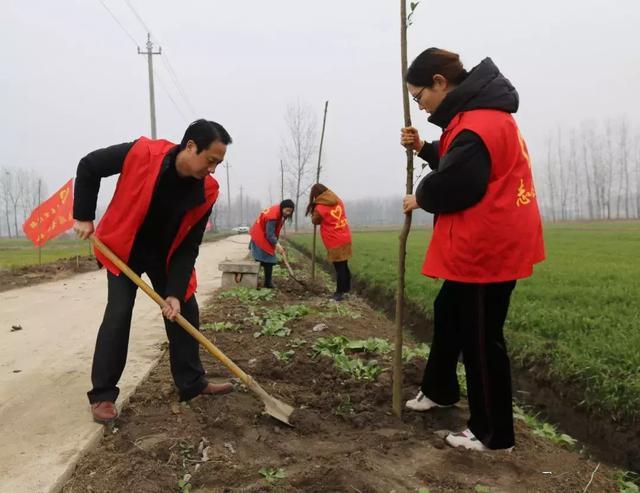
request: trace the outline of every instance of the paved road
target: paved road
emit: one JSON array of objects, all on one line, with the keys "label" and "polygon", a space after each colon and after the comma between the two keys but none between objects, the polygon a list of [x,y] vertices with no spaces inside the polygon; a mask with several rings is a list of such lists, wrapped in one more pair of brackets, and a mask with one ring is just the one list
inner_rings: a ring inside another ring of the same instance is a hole
[{"label": "paved road", "polygon": [[[106,303],[106,274],[103,270],[79,275],[67,279],[0,293],[0,492],[53,492],[58,491],[83,453],[102,437],[102,426],[92,422],[86,392],[90,387],[90,368],[97,331]],[[119,403],[124,402],[153,367],[161,354],[160,347],[166,337],[159,308],[139,290],[134,313],[127,366],[119,386],[121,390]],[[197,266],[199,285],[198,296],[201,303],[220,285],[220,274],[216,267],[224,258],[239,259],[247,254],[248,234],[201,245]],[[11,325],[21,324],[23,331],[10,332]]]}]

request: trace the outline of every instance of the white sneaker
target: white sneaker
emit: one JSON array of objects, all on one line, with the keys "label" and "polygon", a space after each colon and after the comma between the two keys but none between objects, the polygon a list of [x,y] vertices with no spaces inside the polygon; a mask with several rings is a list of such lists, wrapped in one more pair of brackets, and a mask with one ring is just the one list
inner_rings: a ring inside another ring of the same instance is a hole
[{"label": "white sneaker", "polygon": [[427,411],[434,408],[443,408],[452,407],[452,405],[442,405],[438,404],[430,399],[424,395],[422,391],[419,391],[416,398],[407,401],[405,406],[409,409],[416,411],[422,412]]},{"label": "white sneaker", "polygon": [[468,450],[485,451],[491,450],[473,435],[469,428],[463,431],[458,433],[450,433],[445,439],[446,443],[455,448],[461,447]]}]

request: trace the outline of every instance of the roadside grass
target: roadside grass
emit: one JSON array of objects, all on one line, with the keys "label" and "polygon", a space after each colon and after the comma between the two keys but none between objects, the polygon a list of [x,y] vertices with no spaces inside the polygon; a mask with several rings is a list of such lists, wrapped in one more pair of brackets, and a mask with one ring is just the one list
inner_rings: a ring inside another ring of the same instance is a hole
[{"label": "roadside grass", "polygon": [[[9,238],[0,238],[0,268],[12,268],[30,265],[38,265],[38,250],[30,240],[21,238],[17,239]],[[41,255],[43,264],[54,262],[60,259],[81,256],[87,256],[92,255],[89,242],[73,238],[61,237],[49,241],[42,249]]]},{"label": "roadside grass", "polygon": [[[520,281],[513,295],[506,331],[512,359],[521,365],[547,368],[550,377],[579,387],[585,396],[579,406],[615,420],[637,423],[640,419],[640,301],[640,222],[593,222],[545,225],[547,260],[536,267],[533,278]],[[358,232],[353,234],[354,256],[350,263],[351,272],[371,285],[385,289],[392,297],[396,289],[398,232]],[[413,230],[408,243],[406,290],[408,300],[420,306],[427,317],[432,317],[432,303],[442,283],[420,275],[420,270],[431,230]],[[296,235],[289,238],[310,250],[311,235]],[[318,255],[324,256],[323,248],[319,244]]]}]

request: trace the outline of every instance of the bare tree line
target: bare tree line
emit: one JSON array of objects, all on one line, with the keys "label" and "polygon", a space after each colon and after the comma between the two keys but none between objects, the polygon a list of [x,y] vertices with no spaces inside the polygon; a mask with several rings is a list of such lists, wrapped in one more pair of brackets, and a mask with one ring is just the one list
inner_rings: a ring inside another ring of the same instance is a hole
[{"label": "bare tree line", "polygon": [[585,122],[577,129],[564,131],[559,128],[547,138],[546,153],[542,174],[537,181],[537,191],[542,214],[547,221],[635,219],[640,218],[640,137],[632,132],[631,125],[625,117],[614,121],[610,120],[601,125]]},{"label": "bare tree line", "polygon": [[15,167],[1,166],[0,171],[0,236],[15,237],[23,236],[22,225],[38,204],[39,194],[38,188],[40,187],[40,197],[42,201],[47,198],[46,186],[34,171]]}]

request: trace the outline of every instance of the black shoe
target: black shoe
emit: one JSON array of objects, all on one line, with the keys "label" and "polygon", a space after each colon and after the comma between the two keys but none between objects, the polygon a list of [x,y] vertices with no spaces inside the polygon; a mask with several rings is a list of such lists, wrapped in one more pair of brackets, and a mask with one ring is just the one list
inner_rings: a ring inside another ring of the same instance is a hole
[{"label": "black shoe", "polygon": [[337,292],[332,295],[332,299],[337,302],[343,301],[345,298],[345,294],[343,293]]},{"label": "black shoe", "polygon": [[268,289],[275,289],[275,285],[272,283],[265,283],[263,287],[263,288]]}]

